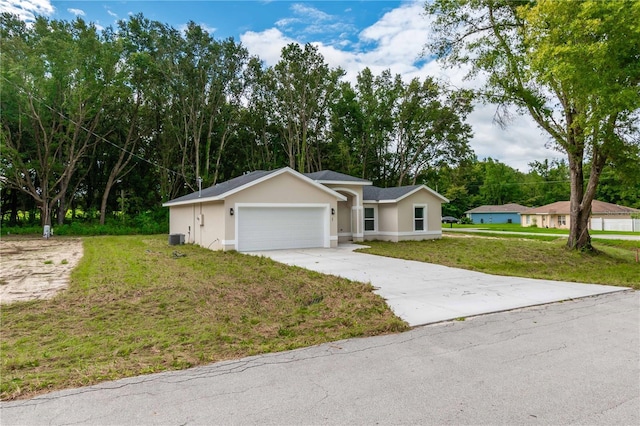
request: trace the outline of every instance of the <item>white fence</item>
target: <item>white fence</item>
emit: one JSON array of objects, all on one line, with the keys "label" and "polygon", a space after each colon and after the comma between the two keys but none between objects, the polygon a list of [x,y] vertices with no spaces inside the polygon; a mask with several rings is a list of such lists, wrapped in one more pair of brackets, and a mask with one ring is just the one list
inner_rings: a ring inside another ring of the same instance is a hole
[{"label": "white fence", "polygon": [[591,218],[591,230],[610,231],[621,231],[640,232],[640,219],[620,219],[598,218]]}]

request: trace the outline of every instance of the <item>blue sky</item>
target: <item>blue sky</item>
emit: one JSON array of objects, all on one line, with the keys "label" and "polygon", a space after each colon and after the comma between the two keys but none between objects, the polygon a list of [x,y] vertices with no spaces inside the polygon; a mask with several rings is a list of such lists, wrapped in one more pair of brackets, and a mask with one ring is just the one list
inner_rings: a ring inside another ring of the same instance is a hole
[{"label": "blue sky", "polygon": [[[315,43],[330,66],[344,68],[347,79],[354,81],[357,73],[368,66],[375,75],[388,68],[395,74],[401,74],[405,80],[430,75],[456,87],[479,87],[480,81],[464,81],[465,69],[443,69],[439,63],[423,53],[423,47],[430,35],[429,20],[422,14],[424,0],[380,1],[319,1],[245,0],[225,1],[207,0],[195,1],[157,0],[119,1],[99,0],[67,1],[39,0],[0,0],[0,9],[18,14],[27,22],[39,14],[54,19],[73,20],[77,15],[99,27],[115,26],[116,21],[141,12],[146,18],[159,21],[181,30],[190,20],[207,29],[218,39],[232,37],[243,44],[253,54],[257,55],[268,65],[274,65],[278,61],[281,49],[289,43]],[[546,137],[527,116],[517,116],[506,130],[492,123],[496,107],[489,105],[478,105],[469,118],[475,134],[471,144],[479,159],[491,157],[526,172],[530,161],[561,158],[562,154],[545,148]]]},{"label": "blue sky", "polygon": [[237,1],[167,1],[152,0],[142,1],[86,1],[51,1],[56,10],[52,17],[64,19],[72,19],[82,11],[84,18],[104,26],[111,25],[119,19],[126,19],[128,15],[141,12],[150,19],[168,23],[175,27],[179,28],[189,21],[193,21],[210,30],[218,38],[237,37],[248,31],[260,32],[275,26],[285,33],[299,35],[301,42],[310,41],[327,43],[356,42],[359,30],[375,23],[387,12],[399,6],[402,1],[318,1],[312,2],[235,0]]}]

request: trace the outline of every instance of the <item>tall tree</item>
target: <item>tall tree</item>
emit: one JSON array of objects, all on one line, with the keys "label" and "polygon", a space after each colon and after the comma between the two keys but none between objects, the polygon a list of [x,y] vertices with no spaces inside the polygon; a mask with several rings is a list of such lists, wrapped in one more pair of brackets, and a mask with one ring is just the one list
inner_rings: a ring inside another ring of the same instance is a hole
[{"label": "tall tree", "polygon": [[521,201],[523,174],[505,164],[491,158],[489,158],[482,162],[484,167],[484,177],[482,185],[480,187],[480,193],[484,198],[484,204],[497,205]]},{"label": "tall tree", "polygon": [[398,75],[396,79],[400,95],[394,117],[395,128],[393,144],[395,150],[390,168],[398,184],[415,184],[420,175],[440,163],[456,164],[469,156],[471,151],[468,142],[472,134],[470,126],[463,121],[472,110],[469,92],[457,91],[445,95],[443,89],[431,78],[426,78],[422,83],[417,77],[407,84],[402,83]]},{"label": "tall tree", "polygon": [[172,107],[175,103],[166,81],[166,71],[169,63],[174,61],[176,51],[181,39],[176,31],[161,23],[147,19],[143,15],[139,14],[118,22],[118,37],[123,46],[123,52],[129,73],[129,86],[135,91],[133,96],[140,98],[141,119],[143,128],[138,149],[140,156],[157,165],[146,174],[147,178],[156,180],[161,199],[166,200],[176,197],[183,191],[187,182],[181,169],[177,172],[177,164],[182,164],[183,152],[171,132],[174,119]]},{"label": "tall tree", "polygon": [[[636,0],[623,0],[612,2],[585,0],[567,2],[544,0],[437,0],[426,4],[426,12],[434,18],[434,37],[429,46],[451,66],[467,65],[471,67],[470,76],[485,74],[486,78],[483,94],[486,100],[497,103],[501,112],[510,104],[529,114],[550,136],[556,147],[567,155],[571,182],[570,234],[566,245],[572,249],[591,250],[591,239],[588,230],[591,207],[602,172],[611,158],[627,152],[627,146],[639,143],[632,135],[637,132],[638,112],[640,102],[640,1]],[[590,176],[585,176],[584,161],[591,161]]]},{"label": "tall tree", "polygon": [[330,69],[316,47],[308,43],[303,48],[293,42],[282,49],[281,59],[270,72],[271,80],[270,86],[275,102],[272,118],[281,128],[283,138],[286,144],[290,167],[302,172],[308,172],[322,167],[319,144],[329,138],[324,134],[329,120],[329,106],[335,95],[337,83],[343,72],[339,69]]},{"label": "tall tree", "polygon": [[551,160],[546,159],[543,161],[534,161],[529,163],[530,171],[527,177],[527,196],[526,203],[529,205],[539,206],[559,201],[565,201],[569,199],[570,193],[570,177],[569,168],[565,160]]},{"label": "tall tree", "polygon": [[[94,132],[100,120],[107,97],[105,93],[113,75],[110,71],[114,66],[95,27],[79,19],[69,23],[40,17],[29,27],[17,22],[17,18],[4,13],[1,18],[3,46],[1,54],[3,78],[11,89],[10,104],[14,110],[2,118],[2,139],[3,174],[8,180],[9,185],[30,195],[40,205],[43,225],[51,225],[53,208],[59,205],[58,223],[62,223],[70,185],[81,159],[95,142]],[[13,123],[6,121],[4,117],[17,119]]]},{"label": "tall tree", "polygon": [[394,129],[394,122],[393,115],[397,99],[399,95],[398,88],[390,70],[384,70],[379,76],[374,76],[369,68],[365,68],[357,77],[356,89],[357,97],[362,113],[363,121],[361,138],[355,142],[359,149],[359,162],[362,163],[360,177],[370,180],[377,184],[382,184],[386,182],[389,147],[389,142]]}]

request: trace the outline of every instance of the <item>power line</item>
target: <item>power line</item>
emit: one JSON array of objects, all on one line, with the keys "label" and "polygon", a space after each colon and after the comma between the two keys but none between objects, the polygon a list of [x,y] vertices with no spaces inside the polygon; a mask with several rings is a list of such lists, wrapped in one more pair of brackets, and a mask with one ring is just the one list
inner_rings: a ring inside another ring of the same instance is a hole
[{"label": "power line", "polygon": [[53,113],[58,115],[63,119],[68,121],[95,137],[99,140],[107,143],[118,149],[151,165],[164,170],[177,176],[181,177],[186,181],[186,177],[181,173],[163,166],[145,158],[135,152],[127,150],[110,141],[103,136],[98,134],[53,108],[43,100],[15,83],[3,76],[2,79],[14,86],[18,90],[32,99],[38,102]]}]

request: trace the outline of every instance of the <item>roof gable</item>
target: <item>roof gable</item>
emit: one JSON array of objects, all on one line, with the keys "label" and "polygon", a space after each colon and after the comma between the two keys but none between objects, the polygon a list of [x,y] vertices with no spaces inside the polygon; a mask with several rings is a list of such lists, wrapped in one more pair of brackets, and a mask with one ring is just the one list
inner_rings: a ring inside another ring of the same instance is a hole
[{"label": "roof gable", "polygon": [[[603,202],[598,200],[592,200],[592,209],[591,214],[628,214],[640,212],[640,210],[615,204]],[[570,215],[570,201],[559,201],[550,204],[526,210],[521,214],[555,214]]]},{"label": "roof gable", "polygon": [[223,200],[227,197],[254,185],[258,184],[279,175],[283,173],[288,173],[301,179],[323,191],[329,193],[338,199],[344,201],[346,197],[327,187],[318,183],[302,174],[288,167],[284,167],[273,171],[256,171],[248,173],[210,187],[169,201],[163,204],[163,206],[169,206],[191,204],[196,204],[206,202]]},{"label": "roof gable", "polygon": [[367,180],[341,173],[330,170],[324,170],[320,171],[311,173],[307,173],[304,175],[311,179],[320,183],[342,183],[364,185],[372,185],[372,182]]},{"label": "roof gable", "polygon": [[450,201],[425,185],[411,185],[409,186],[383,188],[372,186],[363,188],[363,199],[366,201],[386,203],[384,202],[398,202],[418,191],[425,190],[439,199],[444,202]]}]

